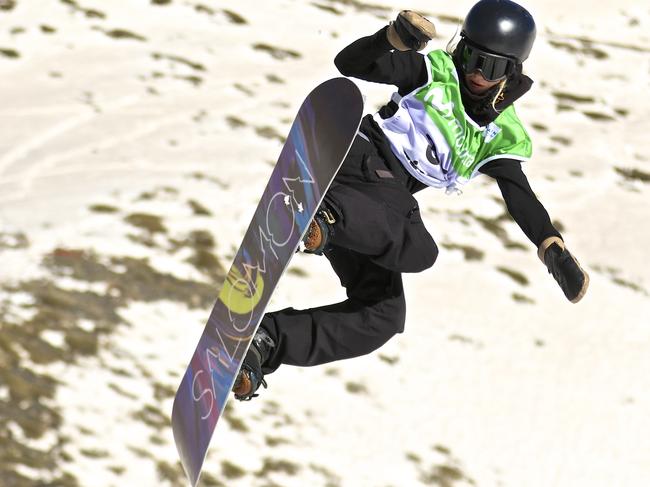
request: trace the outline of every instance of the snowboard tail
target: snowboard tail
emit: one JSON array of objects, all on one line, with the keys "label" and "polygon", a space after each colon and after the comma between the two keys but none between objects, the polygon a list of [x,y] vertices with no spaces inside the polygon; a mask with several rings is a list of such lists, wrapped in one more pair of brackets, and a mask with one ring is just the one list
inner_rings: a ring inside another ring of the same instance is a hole
[{"label": "snowboard tail", "polygon": [[320,84],[307,97],[301,106],[270,178],[230,269],[174,399],[172,421],[174,437],[181,461],[192,486],[196,486],[212,435],[229,397],[239,369],[275,288],[347,153],[358,129],[363,111],[363,98],[355,84],[346,78],[336,78]]}]

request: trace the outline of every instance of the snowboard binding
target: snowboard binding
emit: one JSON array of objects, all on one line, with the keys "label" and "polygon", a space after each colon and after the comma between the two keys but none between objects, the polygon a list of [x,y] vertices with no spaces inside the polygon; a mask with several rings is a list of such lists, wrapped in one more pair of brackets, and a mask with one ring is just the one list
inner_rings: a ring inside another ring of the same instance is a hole
[{"label": "snowboard binding", "polygon": [[318,255],[322,255],[327,246],[330,239],[334,233],[333,226],[337,221],[333,212],[327,208],[321,207],[317,212],[310,224],[303,240],[304,252]]},{"label": "snowboard binding", "polygon": [[273,340],[264,329],[259,328],[256,333],[249,349],[245,357],[232,389],[237,400],[244,401],[249,401],[253,398],[259,396],[256,393],[260,386],[267,388],[267,384],[264,378],[264,374],[262,370],[262,365],[270,356],[275,344]]}]

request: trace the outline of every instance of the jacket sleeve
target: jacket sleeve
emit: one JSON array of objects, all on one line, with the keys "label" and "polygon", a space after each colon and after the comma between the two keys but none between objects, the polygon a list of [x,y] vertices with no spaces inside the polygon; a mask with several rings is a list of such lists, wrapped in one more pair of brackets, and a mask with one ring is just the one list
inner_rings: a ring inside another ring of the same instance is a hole
[{"label": "jacket sleeve", "polygon": [[529,239],[533,243],[538,247],[547,238],[553,236],[562,237],[558,230],[554,227],[546,210],[534,193],[521,167],[521,162],[515,160],[502,158],[491,161],[483,166],[480,172],[496,179],[509,213]]},{"label": "jacket sleeve", "polygon": [[428,77],[426,65],[423,55],[415,51],[392,51],[392,47],[387,38],[386,32],[388,27],[384,27],[373,35],[361,38],[344,48],[336,57],[334,61],[337,68],[343,75],[353,77],[367,81],[394,85],[398,87],[398,91],[403,95],[424,84]]}]

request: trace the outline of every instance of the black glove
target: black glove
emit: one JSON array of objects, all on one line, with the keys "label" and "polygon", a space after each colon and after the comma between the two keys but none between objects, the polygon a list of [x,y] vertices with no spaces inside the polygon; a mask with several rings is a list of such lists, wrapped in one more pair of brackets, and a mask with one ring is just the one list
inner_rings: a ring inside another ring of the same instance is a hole
[{"label": "black glove", "polygon": [[564,243],[559,237],[551,237],[543,241],[538,250],[538,255],[558,283],[568,300],[574,303],[580,301],[587,291],[589,280],[588,274],[583,270],[575,257],[565,248]]},{"label": "black glove", "polygon": [[409,10],[404,10],[399,13],[395,21],[390,23],[387,33],[388,40],[393,47],[401,51],[414,50],[418,51],[424,48],[429,40],[436,36],[435,26],[429,20],[417,13]]}]

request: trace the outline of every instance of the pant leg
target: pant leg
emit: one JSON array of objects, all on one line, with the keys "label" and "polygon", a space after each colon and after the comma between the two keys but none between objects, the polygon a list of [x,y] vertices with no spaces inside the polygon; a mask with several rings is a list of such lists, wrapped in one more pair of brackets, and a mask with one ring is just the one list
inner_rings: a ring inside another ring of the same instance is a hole
[{"label": "pant leg", "polygon": [[393,336],[404,330],[405,316],[405,303],[401,275],[374,264],[367,256],[339,247],[334,247],[325,254],[346,289],[348,298],[342,302],[326,306],[302,310],[290,308],[265,314],[261,325],[273,339],[276,345],[272,355],[264,365],[264,373],[271,373],[282,364],[302,366],[312,366],[368,354],[381,346]]}]

